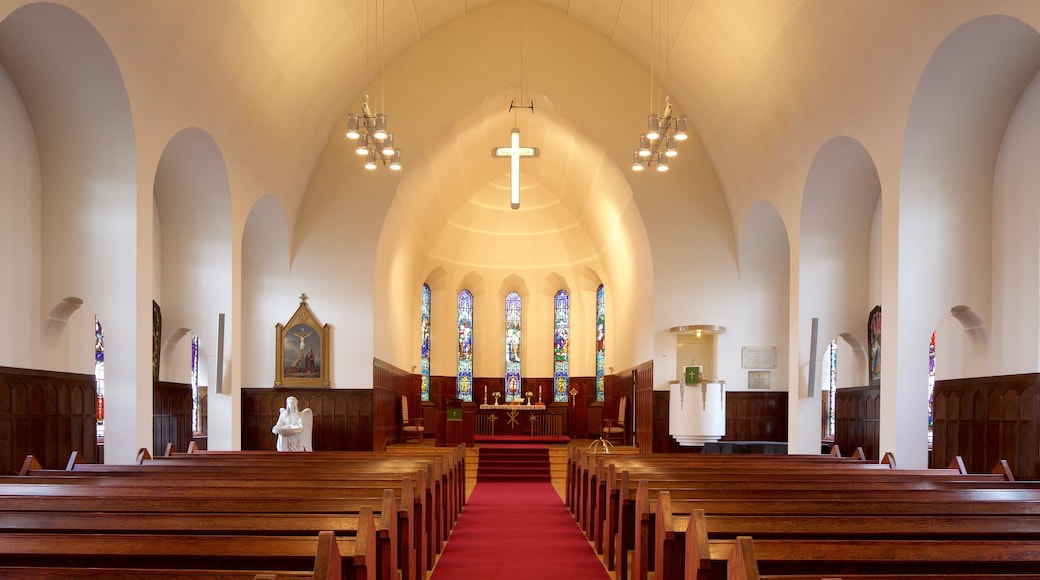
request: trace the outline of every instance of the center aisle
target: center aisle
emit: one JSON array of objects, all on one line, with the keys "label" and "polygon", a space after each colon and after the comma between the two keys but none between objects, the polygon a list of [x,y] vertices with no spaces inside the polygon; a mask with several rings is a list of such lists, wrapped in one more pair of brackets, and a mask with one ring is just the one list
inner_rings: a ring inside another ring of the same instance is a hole
[{"label": "center aisle", "polygon": [[492,482],[477,483],[432,573],[432,580],[453,580],[463,578],[493,578],[501,580],[559,579],[563,580],[606,579],[610,576],[551,484],[547,482]]}]

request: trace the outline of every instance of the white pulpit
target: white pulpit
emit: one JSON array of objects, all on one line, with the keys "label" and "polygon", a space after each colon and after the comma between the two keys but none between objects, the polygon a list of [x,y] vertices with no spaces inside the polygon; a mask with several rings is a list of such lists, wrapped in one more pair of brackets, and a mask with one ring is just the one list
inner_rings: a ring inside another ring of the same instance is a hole
[{"label": "white pulpit", "polygon": [[669,434],[682,446],[702,446],[707,442],[715,442],[725,435],[725,381],[715,380],[686,385],[679,381],[672,381],[669,386],[670,393],[669,404]]}]

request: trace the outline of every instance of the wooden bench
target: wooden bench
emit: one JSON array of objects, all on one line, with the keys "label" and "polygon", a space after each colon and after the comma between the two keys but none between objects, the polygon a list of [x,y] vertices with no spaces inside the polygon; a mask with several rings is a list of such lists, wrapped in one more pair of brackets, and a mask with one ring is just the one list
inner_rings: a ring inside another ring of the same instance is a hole
[{"label": "wooden bench", "polygon": [[[337,481],[315,479],[309,475],[300,476],[299,468],[288,472],[274,468],[266,468],[263,473],[238,473],[239,480],[226,480],[233,471],[171,468],[151,469],[145,466],[116,466],[102,473],[96,470],[61,472],[30,471],[30,475],[22,478],[23,484],[12,487],[0,486],[0,505],[5,509],[25,509],[67,511],[101,510],[114,512],[143,511],[170,513],[215,512],[280,514],[289,511],[300,513],[346,515],[368,505],[379,513],[378,540],[375,551],[384,569],[400,569],[405,578],[419,578],[434,562],[424,525],[419,524],[423,506],[421,493],[415,496],[409,478],[367,479],[345,473],[336,473]],[[392,486],[389,501],[385,496],[387,486]],[[47,503],[48,496],[57,496],[57,501]],[[18,495],[26,496],[20,502],[14,502]]]},{"label": "wooden bench", "polygon": [[[869,574],[875,577],[905,578],[907,574],[930,575],[934,578],[1036,577],[1036,570],[1040,569],[1040,540],[910,540],[888,539],[866,540],[806,540],[788,539],[754,540],[749,536],[741,536],[735,539],[710,542],[713,559],[726,562],[726,570],[713,569],[707,578],[720,578],[758,580],[765,578],[805,578],[808,573],[817,578],[841,577],[845,574]],[[762,576],[767,573],[783,576]]]},{"label": "wooden bench", "polygon": [[0,562],[14,577],[26,577],[33,568],[48,574],[67,568],[71,571],[95,568],[95,578],[104,570],[132,569],[145,571],[154,576],[168,577],[180,570],[184,573],[198,571],[197,577],[218,577],[214,570],[238,571],[238,576],[257,575],[309,572],[313,578],[343,580],[356,579],[377,580],[377,571],[368,558],[369,543],[374,540],[370,513],[367,521],[362,519],[362,532],[356,538],[338,538],[329,530],[314,536],[253,535],[239,536],[180,534],[90,534],[37,532],[4,534],[0,543]]},{"label": "wooden bench", "polygon": [[[429,474],[426,484],[425,510],[428,545],[427,567],[432,568],[433,556],[441,551],[449,533],[461,512],[464,494],[459,492],[460,486],[464,486],[464,472],[459,471],[465,467],[459,458],[459,450],[454,448],[436,453],[420,453],[413,457],[403,454],[388,454],[369,452],[341,452],[281,453],[264,451],[242,452],[201,452],[189,454],[180,454],[143,462],[141,466],[156,469],[177,466],[193,469],[204,469],[208,472],[223,470],[243,473],[248,469],[250,474],[289,465],[297,471],[308,465],[310,477],[339,479],[356,476],[366,471],[373,473],[391,473],[396,470],[423,469]],[[89,466],[94,471],[104,468]]]},{"label": "wooden bench", "polygon": [[[7,493],[9,486],[0,486],[0,540],[10,533],[29,531],[91,533],[182,533],[240,535],[271,533],[295,535],[313,535],[329,529],[341,537],[353,537],[362,532],[361,520],[366,517],[379,518],[372,523],[374,534],[370,548],[369,565],[378,567],[380,578],[391,578],[399,568],[405,578],[418,578],[416,571],[419,561],[411,547],[412,533],[406,522],[401,530],[397,503],[393,490],[385,490],[381,504],[369,498],[355,498],[341,501],[337,511],[328,513],[298,513],[282,498],[266,498],[258,505],[256,499],[229,495],[217,497],[212,503],[219,506],[234,502],[233,511],[219,507],[209,511],[200,511],[199,503],[189,496],[174,498],[179,505],[158,510],[128,512],[123,509],[137,506],[139,502],[165,493],[162,488],[150,489],[148,493],[138,493],[131,489],[77,485],[68,487],[77,493],[61,495],[61,490],[48,487],[44,495],[33,495],[39,486],[21,485],[25,495]],[[100,495],[113,489],[118,492],[112,495]],[[106,507],[117,502],[120,509]],[[202,493],[208,490],[187,490]]]},{"label": "wooden bench", "polygon": [[[635,477],[646,478],[652,489],[695,489],[719,498],[727,494],[745,496],[737,490],[769,490],[774,485],[783,483],[786,490],[801,484],[814,486],[833,481],[857,481],[861,489],[909,489],[913,486],[930,490],[939,485],[947,488],[960,483],[971,490],[986,485],[1005,487],[1012,478],[1006,462],[1002,462],[992,474],[966,474],[957,469],[936,470],[844,469],[851,464],[840,464],[839,469],[831,469],[833,464],[781,455],[763,456],[739,463],[740,456],[731,456],[726,468],[715,462],[672,462],[626,463],[634,475],[627,469],[619,474],[614,463],[605,465],[606,474],[599,477],[602,482],[588,510],[592,515],[581,523],[599,554],[605,553],[609,569],[614,571],[614,537],[621,522],[633,518],[633,500],[631,480]],[[936,482],[926,484],[921,479]]]},{"label": "wooden bench", "polygon": [[[755,473],[737,472],[738,478],[728,482],[737,490],[721,487],[709,475],[699,474],[700,479],[658,482],[654,489],[670,490],[673,504],[675,497],[730,502],[737,505],[744,501],[763,501],[770,498],[777,501],[813,502],[818,498],[833,496],[854,496],[866,501],[891,499],[893,494],[901,494],[904,500],[985,500],[989,498],[1032,500],[1040,499],[1040,488],[1035,484],[1020,484],[996,479],[987,474],[973,475],[950,475],[944,471],[936,475],[928,473],[918,475],[919,481],[906,480],[896,471],[873,472],[879,477],[861,477],[862,473],[822,471],[818,474],[797,472],[799,477],[790,482],[781,476],[787,472],[778,468],[771,472],[768,481],[748,481]],[[605,525],[604,540],[607,566],[619,571],[619,577],[627,577],[628,550],[634,550],[633,572],[640,578],[650,566],[649,560],[655,547],[655,507],[648,497],[649,483],[641,480],[635,501],[623,496]],[[625,480],[620,486],[625,494],[632,486]],[[974,477],[980,481],[972,483]]]},{"label": "wooden bench", "polygon": [[[701,499],[740,498],[770,493],[774,490],[798,490],[802,493],[823,493],[823,486],[842,487],[857,491],[870,490],[882,495],[889,490],[911,490],[961,489],[965,491],[990,486],[1001,490],[1012,484],[999,475],[982,474],[970,475],[951,470],[906,471],[902,470],[832,470],[822,467],[810,468],[777,464],[769,470],[739,470],[729,471],[689,469],[643,470],[638,473],[642,476],[653,475],[660,479],[645,480],[650,491],[672,490],[680,494],[685,490]],[[624,566],[625,550],[634,549],[636,510],[634,488],[629,471],[618,475],[609,469],[604,490],[593,512],[588,531],[598,553],[604,554],[608,569],[614,570],[618,565]],[[1025,488],[1018,485],[1019,492]]]},{"label": "wooden bench", "polygon": [[[696,510],[688,516],[674,519],[669,515],[670,501],[664,492],[657,503],[658,511],[654,578],[692,578],[703,576],[710,567],[710,540],[729,539],[748,534],[761,538],[833,539],[852,540],[874,539],[935,540],[945,539],[1026,540],[1040,540],[1040,516],[1011,514],[1001,516],[962,514],[922,515],[911,513],[878,513],[862,514],[824,513],[789,515],[763,514],[733,514],[723,515],[707,514],[702,510]],[[951,505],[950,510],[961,511],[958,506]]]},{"label": "wooden bench", "polygon": [[[120,475],[32,476],[20,478],[18,484],[0,483],[0,504],[9,505],[11,496],[32,496],[34,505],[40,505],[43,497],[60,496],[65,503],[76,497],[77,502],[65,504],[64,511],[86,508],[120,512],[137,505],[147,505],[148,509],[169,512],[216,511],[257,512],[261,510],[270,513],[313,511],[335,513],[355,513],[365,505],[379,512],[377,554],[386,566],[399,567],[409,579],[417,577],[415,570],[427,569],[426,558],[432,563],[424,526],[419,525],[422,503],[417,506],[410,478],[344,480],[339,483],[312,479],[293,480],[291,474],[259,480],[244,473],[239,480],[211,479],[194,470],[190,479],[179,472],[172,474],[154,474],[150,479],[142,476],[124,477]],[[12,478],[0,478],[9,483]]]}]

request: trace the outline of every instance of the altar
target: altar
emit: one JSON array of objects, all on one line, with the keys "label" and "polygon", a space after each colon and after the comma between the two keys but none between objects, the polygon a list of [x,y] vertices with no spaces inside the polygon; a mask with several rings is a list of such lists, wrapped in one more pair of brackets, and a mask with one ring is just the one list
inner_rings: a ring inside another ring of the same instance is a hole
[{"label": "altar", "polygon": [[481,404],[476,414],[475,436],[485,438],[518,436],[537,437],[563,437],[563,414],[567,407],[560,406],[560,412],[551,412],[546,404],[534,403],[536,404]]}]

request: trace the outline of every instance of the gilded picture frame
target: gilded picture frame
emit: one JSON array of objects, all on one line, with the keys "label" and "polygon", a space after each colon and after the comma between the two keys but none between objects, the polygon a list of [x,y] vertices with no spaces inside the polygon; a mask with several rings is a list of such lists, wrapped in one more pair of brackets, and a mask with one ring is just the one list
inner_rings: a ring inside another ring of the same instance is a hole
[{"label": "gilded picture frame", "polygon": [[330,329],[328,324],[322,325],[314,315],[307,303],[307,296],[303,294],[300,305],[286,324],[276,323],[276,354],[275,359],[276,369],[274,386],[332,386],[329,379],[330,357]]}]

